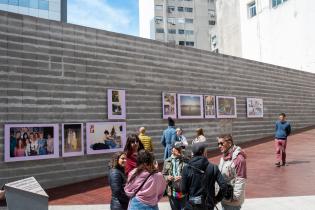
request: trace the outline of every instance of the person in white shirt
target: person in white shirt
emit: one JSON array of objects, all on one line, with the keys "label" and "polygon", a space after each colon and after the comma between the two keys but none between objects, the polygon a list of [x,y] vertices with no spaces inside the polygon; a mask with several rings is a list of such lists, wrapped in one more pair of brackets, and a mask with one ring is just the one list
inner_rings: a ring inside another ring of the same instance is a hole
[{"label": "person in white shirt", "polygon": [[198,143],[201,142],[206,142],[206,137],[204,135],[203,129],[201,128],[197,128],[196,131],[197,134],[196,137],[192,142],[192,144]]}]

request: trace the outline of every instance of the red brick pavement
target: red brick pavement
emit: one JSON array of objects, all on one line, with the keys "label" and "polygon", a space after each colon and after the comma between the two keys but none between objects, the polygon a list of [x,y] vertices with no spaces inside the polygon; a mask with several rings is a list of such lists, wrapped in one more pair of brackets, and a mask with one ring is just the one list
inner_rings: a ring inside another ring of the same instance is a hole
[{"label": "red brick pavement", "polygon": [[[277,169],[274,165],[275,160],[274,151],[274,142],[270,141],[246,148],[247,159],[248,179],[246,190],[246,197],[250,198],[273,197],[290,196],[315,195],[315,166],[315,129],[291,136],[288,140],[287,153],[287,161],[288,165]],[[50,205],[85,204],[106,204],[110,202],[111,194],[110,188],[107,186],[107,182],[105,178],[101,178],[93,180],[48,190],[50,197]],[[215,156],[209,159],[218,165],[219,156]]]}]

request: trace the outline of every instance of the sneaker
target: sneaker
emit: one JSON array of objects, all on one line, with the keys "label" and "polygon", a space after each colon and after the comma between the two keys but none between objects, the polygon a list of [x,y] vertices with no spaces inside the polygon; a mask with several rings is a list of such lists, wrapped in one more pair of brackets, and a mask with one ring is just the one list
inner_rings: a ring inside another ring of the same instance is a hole
[{"label": "sneaker", "polygon": [[286,162],[283,162],[281,166],[286,166]]},{"label": "sneaker", "polygon": [[281,166],[280,162],[279,162],[275,163],[276,168],[277,167],[280,167]]}]

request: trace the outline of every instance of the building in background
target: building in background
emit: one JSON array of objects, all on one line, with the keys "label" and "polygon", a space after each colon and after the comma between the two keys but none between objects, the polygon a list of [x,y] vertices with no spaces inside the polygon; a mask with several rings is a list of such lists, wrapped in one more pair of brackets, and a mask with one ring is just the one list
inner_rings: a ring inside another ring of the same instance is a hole
[{"label": "building in background", "polygon": [[216,0],[216,11],[217,23],[211,32],[215,38],[213,43],[218,47],[218,51],[221,53],[277,65],[311,72],[315,72],[315,28],[313,27],[313,20],[315,20],[315,1],[305,0]]},{"label": "building in background", "polygon": [[[205,50],[216,50],[216,46],[212,46],[211,41],[211,28],[213,28],[216,23],[215,0],[149,0],[152,6],[144,6],[150,3],[140,3],[147,0],[140,0],[139,4],[140,24],[140,36],[147,38],[150,30],[150,38],[161,41],[174,43],[180,45],[192,47]],[[140,14],[144,14],[149,13],[152,15],[145,17],[147,20],[140,20],[144,17]],[[148,31],[145,34],[144,31]]]},{"label": "building in background", "polygon": [[0,0],[0,10],[26,15],[58,21],[67,22],[67,0]]}]

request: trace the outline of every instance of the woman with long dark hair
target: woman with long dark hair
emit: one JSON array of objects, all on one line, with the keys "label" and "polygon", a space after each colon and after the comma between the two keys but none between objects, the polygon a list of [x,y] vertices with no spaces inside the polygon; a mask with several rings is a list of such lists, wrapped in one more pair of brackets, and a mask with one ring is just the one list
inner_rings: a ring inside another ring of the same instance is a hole
[{"label": "woman with long dark hair", "polygon": [[128,207],[129,199],[126,194],[125,195],[124,189],[127,179],[124,170],[126,163],[126,153],[122,152],[118,152],[112,157],[111,166],[109,177],[109,182],[111,189],[112,193],[112,197],[110,207],[111,210],[127,210]]},{"label": "woman with long dark hair", "polygon": [[137,154],[140,150],[144,149],[144,147],[139,138],[138,135],[134,134],[132,134],[128,136],[126,144],[124,150],[127,156],[127,160],[125,170],[126,175],[128,176],[129,172],[135,168],[137,167]]},{"label": "woman with long dark hair", "polygon": [[130,172],[127,183],[124,189],[126,193],[131,199],[129,205],[129,210],[138,210],[142,209],[151,210],[158,210],[158,202],[162,197],[164,193],[166,186],[166,182],[162,174],[158,172],[158,168],[154,164],[154,158],[153,154],[146,150],[142,150],[138,152],[137,163],[137,168],[136,168]]}]

